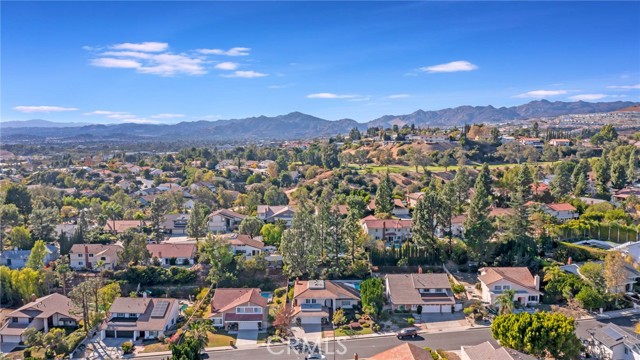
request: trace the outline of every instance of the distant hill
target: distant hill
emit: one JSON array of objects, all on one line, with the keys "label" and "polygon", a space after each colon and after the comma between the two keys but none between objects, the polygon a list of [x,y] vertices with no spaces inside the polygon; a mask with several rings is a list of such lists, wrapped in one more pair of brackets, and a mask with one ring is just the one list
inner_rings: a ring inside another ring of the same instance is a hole
[{"label": "distant hill", "polygon": [[615,111],[618,112],[640,112],[640,104],[638,104],[625,108],[617,110]]},{"label": "distant hill", "polygon": [[38,119],[32,119],[34,120],[18,121],[12,121],[0,122],[0,128],[31,128],[35,127],[42,128],[47,128],[76,127],[89,125],[89,123],[63,122],[55,122],[46,120]]},{"label": "distant hill", "polygon": [[43,138],[111,140],[160,140],[164,141],[179,140],[215,141],[236,140],[280,140],[322,137],[347,133],[354,127],[364,130],[369,127],[414,124],[418,126],[457,126],[474,123],[497,123],[536,117],[549,117],[570,114],[581,114],[614,111],[640,105],[632,102],[612,102],[590,103],[581,101],[575,102],[550,102],[544,99],[517,106],[496,108],[492,106],[463,106],[435,111],[420,110],[406,115],[387,115],[366,123],[359,123],[351,119],[343,119],[333,121],[298,112],[271,117],[263,116],[228,120],[183,122],[171,125],[136,124],[132,123],[107,125],[95,124],[91,125],[68,123],[56,123],[44,120],[14,121],[0,123],[3,141],[18,139],[36,141]]},{"label": "distant hill", "polygon": [[426,111],[420,110],[407,115],[386,115],[369,122],[369,126],[381,126],[388,127],[400,123],[413,124],[421,126],[457,126],[474,123],[495,123],[539,117],[550,117],[569,114],[580,114],[616,111],[636,104],[632,102],[609,102],[591,103],[582,101],[572,102],[552,102],[545,100],[540,100],[517,106],[496,108],[490,105],[486,106],[463,106],[434,111]]}]

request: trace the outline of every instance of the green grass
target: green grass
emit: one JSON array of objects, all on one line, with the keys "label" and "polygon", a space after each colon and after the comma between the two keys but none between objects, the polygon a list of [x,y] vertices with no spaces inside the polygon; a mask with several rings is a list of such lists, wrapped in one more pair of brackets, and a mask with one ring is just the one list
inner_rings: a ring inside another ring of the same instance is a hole
[{"label": "green grass", "polygon": [[363,328],[360,330],[346,330],[346,331],[339,328],[335,330],[334,334],[336,337],[345,336],[364,335],[369,334],[373,334],[373,331],[370,326],[369,328]]},{"label": "green grass", "polygon": [[233,335],[227,334],[223,332],[218,332],[220,333],[214,333],[216,334],[209,333],[209,341],[207,347],[214,347],[229,346],[231,340],[235,345],[236,335]]},{"label": "green grass", "polygon": [[[389,173],[415,172],[415,167],[407,165],[397,165],[397,164],[385,166],[370,164],[363,167],[355,164],[351,164],[347,166],[361,173],[365,173],[369,168],[373,173],[386,172],[388,168]],[[495,164],[489,165],[489,169],[504,168],[519,166],[515,162],[510,164]],[[432,172],[440,172],[445,171],[445,168],[441,166],[428,166],[427,169]],[[538,166],[545,166],[551,164],[551,162],[538,162],[534,163],[529,163]],[[456,165],[447,167],[448,171],[457,170],[459,166]],[[482,164],[473,163],[466,166],[470,167],[481,167]],[[423,168],[419,166],[419,173],[423,174]]]},{"label": "green grass", "polygon": [[147,344],[149,345],[144,345],[144,350],[140,352],[142,353],[147,353],[158,352],[169,351],[169,346],[160,342],[156,342],[158,343]]},{"label": "green grass", "polygon": [[267,340],[268,334],[265,332],[259,332],[258,334],[257,343],[260,344],[266,343],[266,338]]}]

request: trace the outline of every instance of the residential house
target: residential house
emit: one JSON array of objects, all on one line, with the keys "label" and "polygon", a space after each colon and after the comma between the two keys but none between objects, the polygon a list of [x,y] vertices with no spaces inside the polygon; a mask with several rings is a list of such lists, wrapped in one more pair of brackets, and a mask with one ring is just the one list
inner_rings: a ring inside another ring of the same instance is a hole
[{"label": "residential house", "polygon": [[612,202],[617,205],[622,203],[623,202],[628,198],[632,196],[635,196],[636,198],[640,198],[640,187],[633,187],[629,186],[627,187],[615,192],[612,196]]},{"label": "residential house", "polygon": [[120,234],[125,232],[130,229],[135,228],[139,228],[144,225],[144,221],[134,220],[117,220],[113,221],[109,219],[104,226],[104,230],[110,232],[114,234]]},{"label": "residential house", "polygon": [[350,309],[357,305],[360,299],[359,291],[355,289],[355,287],[345,283],[329,280],[312,280],[306,281],[296,280],[294,287],[293,305],[294,311],[294,318],[302,324],[319,324],[328,322],[335,310],[339,308]]},{"label": "residential house", "polygon": [[627,242],[614,247],[615,250],[620,252],[624,254],[625,255],[630,256],[632,257],[634,262],[639,263],[640,263],[640,241],[635,241],[637,242]]},{"label": "residential house", "polygon": [[415,274],[389,274],[385,276],[386,296],[393,310],[407,310],[415,312],[421,307],[421,312],[424,316],[429,313],[450,313],[454,311],[455,300],[447,274],[423,274],[420,267],[419,273]]},{"label": "residential house", "polygon": [[215,290],[211,303],[211,314],[209,318],[212,320],[213,326],[230,330],[266,330],[268,323],[268,301],[266,297],[262,296],[260,288],[219,288]]},{"label": "residential house", "polygon": [[461,346],[460,355],[460,360],[537,360],[537,358],[514,350],[503,347],[496,348],[488,341],[474,346]]},{"label": "residential house", "polygon": [[99,263],[101,264],[100,270],[113,270],[119,263],[118,255],[123,249],[122,245],[112,244],[105,245],[101,244],[74,244],[71,248],[69,253],[70,263],[70,267],[75,270],[90,269],[96,268]]},{"label": "residential house", "polygon": [[542,210],[546,213],[554,217],[558,220],[562,222],[578,218],[579,216],[577,209],[572,205],[568,203],[553,203],[549,204],[542,204]]},{"label": "residential house", "polygon": [[500,139],[501,144],[505,144],[510,143],[516,141],[515,137],[511,136],[501,136]]},{"label": "residential house", "polygon": [[[633,292],[635,284],[640,280],[640,272],[633,268],[632,264],[625,264],[626,280],[624,284],[624,288],[616,289],[611,289],[612,291],[619,292]],[[580,267],[585,263],[571,263],[560,267],[560,269],[566,272],[572,273],[579,276],[585,278],[580,272]],[[603,261],[594,261],[592,262],[603,264]],[[616,251],[613,249],[609,251]]]},{"label": "residential house", "polygon": [[152,259],[158,259],[158,260],[162,266],[179,265],[195,265],[196,244],[192,243],[162,243],[160,244],[147,244],[147,249],[150,254]]},{"label": "residential house", "polygon": [[[0,252],[0,266],[5,266],[11,269],[20,269],[26,266],[29,257],[31,253],[31,250],[20,250],[14,247],[14,250],[7,250]],[[58,259],[60,255],[57,247],[51,244],[46,244],[46,254],[43,260],[45,266],[48,266],[49,263]]]},{"label": "residential house", "polygon": [[0,325],[0,343],[21,343],[25,341],[24,332],[27,328],[34,328],[45,333],[54,327],[77,327],[80,318],[77,314],[78,312],[70,299],[58,293],[54,293],[37,299],[34,297],[31,302],[13,311],[8,312],[5,316],[6,321]]},{"label": "residential house", "polygon": [[209,231],[216,232],[225,233],[230,232],[236,229],[240,223],[246,216],[227,209],[220,209],[210,214],[208,218],[208,227]]},{"label": "residential house", "polygon": [[164,216],[164,221],[162,225],[165,234],[172,235],[185,235],[186,233],[187,224],[189,219],[190,214],[168,214]]},{"label": "residential house", "polygon": [[278,221],[282,221],[287,227],[291,225],[291,221],[295,212],[295,208],[289,205],[279,206],[259,205],[257,208],[257,217],[265,222],[270,223],[274,223]]},{"label": "residential house", "polygon": [[[402,344],[386,350],[372,356],[367,359],[371,360],[433,360],[431,353],[423,348],[413,344],[406,342]],[[490,360],[489,358],[484,360]]]},{"label": "residential house", "polygon": [[412,219],[378,219],[373,216],[369,216],[361,220],[361,226],[367,235],[374,240],[381,240],[386,242],[387,246],[393,246],[400,245],[405,241],[411,239]]},{"label": "residential house", "polygon": [[406,202],[409,208],[414,208],[416,207],[419,200],[424,196],[424,192],[417,192],[413,193],[410,193],[406,195]]},{"label": "residential house", "polygon": [[618,360],[636,360],[640,359],[640,339],[634,334],[628,332],[617,325],[610,323],[604,326],[588,330],[588,336],[585,340],[585,349],[588,354],[596,359],[609,360],[609,359]]},{"label": "residential house", "polygon": [[126,338],[135,341],[139,339],[154,339],[170,330],[176,326],[179,314],[179,300],[171,298],[148,298],[145,296],[141,298],[121,297],[116,298],[110,308],[108,313],[108,317],[101,326],[100,334],[102,339],[107,338]]},{"label": "residential house", "polygon": [[538,148],[542,148],[543,147],[543,143],[542,139],[538,138],[530,138],[524,137],[519,139],[519,142],[524,145],[531,146]]},{"label": "residential house", "polygon": [[549,140],[549,142],[550,145],[558,147],[559,146],[569,146],[571,145],[571,141],[568,139],[553,139]]},{"label": "residential house", "polygon": [[539,275],[533,276],[527,267],[486,267],[480,269],[480,275],[478,278],[481,284],[482,296],[482,301],[491,305],[495,305],[496,298],[504,293],[505,290],[515,290],[514,300],[525,306],[538,303],[542,294],[539,289],[540,285],[540,279]]},{"label": "residential house", "polygon": [[245,258],[250,259],[255,256],[263,252],[265,245],[260,236],[253,238],[252,239],[249,235],[233,233],[226,237],[225,237],[231,249],[235,255],[243,255]]},{"label": "residential house", "polygon": [[[396,217],[404,218],[409,217],[409,208],[399,199],[393,199],[393,204],[392,215]],[[367,209],[371,211],[375,211],[376,208],[375,199],[372,199],[367,206]]]}]

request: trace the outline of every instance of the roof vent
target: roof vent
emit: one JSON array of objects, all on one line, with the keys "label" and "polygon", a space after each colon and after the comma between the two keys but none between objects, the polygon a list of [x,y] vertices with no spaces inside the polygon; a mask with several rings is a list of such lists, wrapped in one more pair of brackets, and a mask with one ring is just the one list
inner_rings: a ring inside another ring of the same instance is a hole
[{"label": "roof vent", "polygon": [[325,285],[324,280],[310,280],[308,283],[308,288],[311,289],[324,289],[325,287]]}]

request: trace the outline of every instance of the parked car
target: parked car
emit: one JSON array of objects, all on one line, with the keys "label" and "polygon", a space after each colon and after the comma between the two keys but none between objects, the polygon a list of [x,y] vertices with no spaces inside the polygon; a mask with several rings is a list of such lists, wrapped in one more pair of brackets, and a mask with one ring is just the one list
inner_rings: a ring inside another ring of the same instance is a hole
[{"label": "parked car", "polygon": [[318,354],[314,354],[307,356],[309,357],[305,357],[306,360],[323,360],[327,357],[321,354],[317,353]]},{"label": "parked car", "polygon": [[414,327],[410,327],[408,328],[404,328],[397,332],[397,334],[396,334],[398,339],[402,339],[410,337],[413,338],[417,337],[418,333],[418,329]]}]

